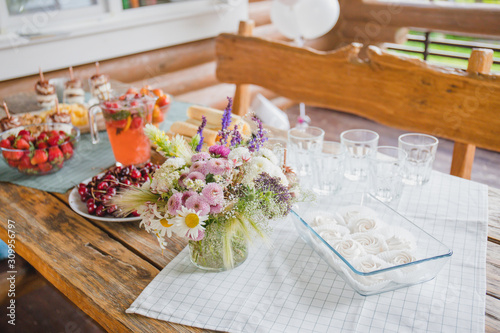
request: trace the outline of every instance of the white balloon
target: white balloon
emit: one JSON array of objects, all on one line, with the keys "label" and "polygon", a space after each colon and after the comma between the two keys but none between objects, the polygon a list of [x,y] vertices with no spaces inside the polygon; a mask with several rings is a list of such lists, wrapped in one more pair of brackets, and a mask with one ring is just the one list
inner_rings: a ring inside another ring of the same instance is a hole
[{"label": "white balloon", "polygon": [[301,0],[277,0],[277,1],[282,3],[288,6],[292,6],[299,2]]},{"label": "white balloon", "polygon": [[296,39],[300,37],[307,39],[315,39],[325,34],[331,30],[338,21],[340,10],[338,0],[274,0],[271,9],[271,19],[273,23],[283,35],[291,39]]},{"label": "white balloon", "polygon": [[315,39],[327,33],[334,27],[338,20],[340,11],[338,0],[302,0],[294,6],[294,10],[297,14],[299,30],[302,36],[306,39]]},{"label": "white balloon", "polygon": [[276,0],[273,1],[270,14],[272,23],[275,25],[279,32],[288,38],[292,39],[296,39],[301,36],[298,25],[298,20],[295,11],[293,10],[294,6],[290,6],[283,3],[280,1]]}]

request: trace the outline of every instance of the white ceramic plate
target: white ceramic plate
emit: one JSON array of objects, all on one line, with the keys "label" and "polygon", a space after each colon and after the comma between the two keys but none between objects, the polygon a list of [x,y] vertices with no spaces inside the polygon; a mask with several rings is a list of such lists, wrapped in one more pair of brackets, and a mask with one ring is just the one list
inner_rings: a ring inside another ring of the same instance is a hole
[{"label": "white ceramic plate", "polygon": [[[69,205],[75,212],[84,217],[99,221],[108,222],[130,222],[139,221],[142,219],[139,217],[129,217],[125,218],[107,217],[100,217],[93,215],[88,214],[87,211],[86,203],[81,201],[80,196],[78,192],[78,187],[74,187],[69,196]],[[82,183],[86,183],[90,182],[92,178],[90,178],[83,181]]]}]

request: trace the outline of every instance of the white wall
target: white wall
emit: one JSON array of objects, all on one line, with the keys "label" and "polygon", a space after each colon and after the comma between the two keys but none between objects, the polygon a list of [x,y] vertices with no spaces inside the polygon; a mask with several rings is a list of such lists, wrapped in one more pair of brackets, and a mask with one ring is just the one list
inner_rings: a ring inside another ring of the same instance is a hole
[{"label": "white wall", "polygon": [[38,73],[38,68],[49,71],[150,50],[215,36],[222,32],[236,32],[239,21],[248,18],[248,0],[232,0],[228,3],[222,3],[217,0],[199,0],[127,10],[95,19],[67,21],[54,24],[37,30],[42,35],[25,39],[12,32],[0,36],[0,81]]}]

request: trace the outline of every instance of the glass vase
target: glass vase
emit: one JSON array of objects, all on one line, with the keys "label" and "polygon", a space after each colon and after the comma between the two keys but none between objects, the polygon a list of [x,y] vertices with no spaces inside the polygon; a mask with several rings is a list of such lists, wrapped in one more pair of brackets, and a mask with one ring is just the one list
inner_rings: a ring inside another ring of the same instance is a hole
[{"label": "glass vase", "polygon": [[224,241],[222,232],[213,234],[207,233],[203,239],[199,241],[189,241],[190,259],[193,264],[200,269],[219,272],[229,270],[237,267],[243,263],[247,258],[248,254],[248,240],[240,235],[233,236],[228,247],[228,253],[226,253],[226,258],[224,258]]}]

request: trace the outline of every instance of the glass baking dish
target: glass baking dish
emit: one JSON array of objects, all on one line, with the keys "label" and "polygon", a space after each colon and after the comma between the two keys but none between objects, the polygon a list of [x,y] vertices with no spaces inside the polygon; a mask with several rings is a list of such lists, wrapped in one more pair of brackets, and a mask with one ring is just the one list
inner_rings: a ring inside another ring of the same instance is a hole
[{"label": "glass baking dish", "polygon": [[[327,197],[323,197],[312,203],[308,202],[297,204],[292,211],[293,220],[298,233],[305,242],[357,292],[363,296],[373,295],[406,287],[431,280],[435,277],[453,253],[451,249],[384,203],[367,193],[353,193]],[[365,226],[373,224],[373,229]]]}]

